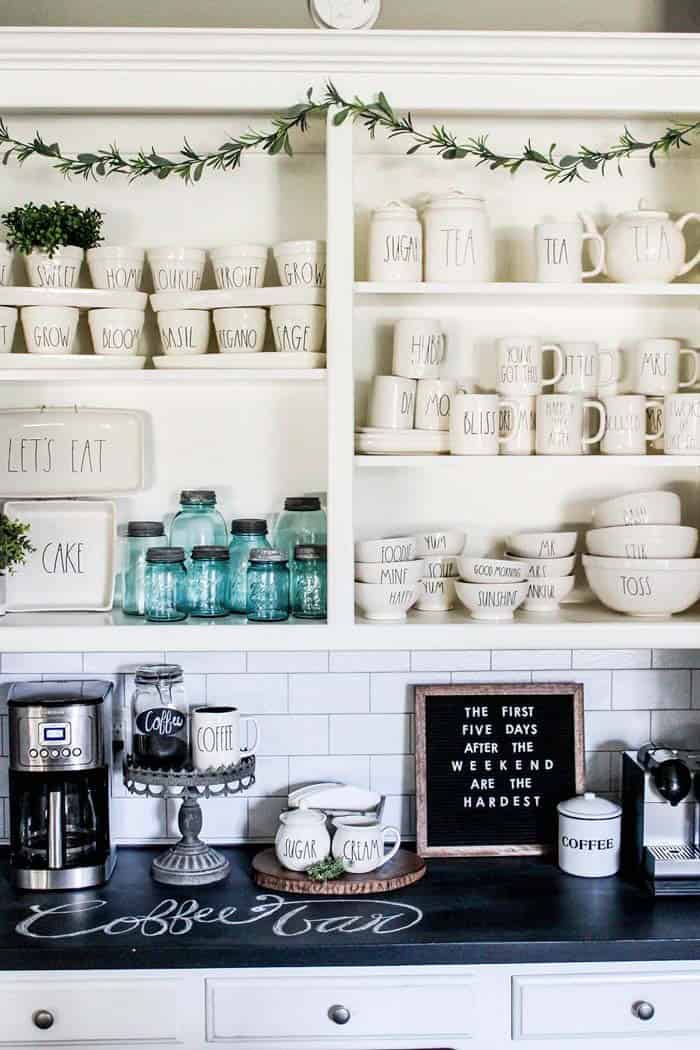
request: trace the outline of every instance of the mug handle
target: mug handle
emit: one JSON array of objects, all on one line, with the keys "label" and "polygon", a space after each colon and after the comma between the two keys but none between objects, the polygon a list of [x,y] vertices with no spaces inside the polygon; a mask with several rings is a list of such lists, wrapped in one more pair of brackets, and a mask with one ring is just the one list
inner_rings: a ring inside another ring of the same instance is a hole
[{"label": "mug handle", "polygon": [[622,357],[619,349],[611,350],[607,349],[599,350],[599,359],[606,358],[610,364],[610,375],[604,379],[599,373],[599,386],[606,386],[613,383],[619,383],[622,377]]},{"label": "mug handle", "polygon": [[396,839],[388,854],[385,854],[380,866],[382,866],[392,859],[399,850],[401,842],[401,837],[399,829],[393,826],[384,826],[381,830],[382,838],[385,846],[386,845],[385,840],[387,835],[392,835]]},{"label": "mug handle", "polygon": [[507,443],[514,440],[519,434],[521,427],[521,420],[518,413],[518,407],[517,402],[506,398],[502,398],[499,403],[499,412],[502,407],[510,407],[512,410],[514,425],[512,429],[505,434],[498,436],[499,445]]},{"label": "mug handle", "polygon": [[[652,441],[664,437],[665,429],[665,416],[664,405],[661,406],[660,425],[660,429],[654,433],[646,433],[645,437],[647,441]],[[646,398],[645,411],[648,411],[649,406],[656,404],[652,399]]]},{"label": "mug handle", "polygon": [[241,754],[246,754],[254,752],[257,748],[259,737],[259,728],[257,720],[253,717],[248,716],[248,717],[241,718],[241,723],[252,724],[254,727],[255,736],[253,744],[246,747],[241,747],[240,750]]},{"label": "mug handle", "polygon": [[679,382],[679,389],[683,389],[694,386],[699,378],[700,370],[700,362],[697,351],[691,348],[681,348],[680,350],[681,360],[683,356],[690,356],[693,362],[692,377],[688,382]]},{"label": "mug handle", "polygon": [[[696,221],[700,222],[700,213],[690,212],[680,217],[675,224],[678,229],[682,231],[687,223],[691,221]],[[700,259],[700,248],[697,253],[679,269],[677,276],[681,276],[687,273],[697,264]]]},{"label": "mug handle", "polygon": [[555,369],[555,375],[550,379],[542,379],[542,387],[554,385],[562,379],[564,373],[565,367],[563,354],[561,349],[558,345],[552,344],[544,344],[542,347],[542,353],[549,351],[553,352],[557,361],[557,365]]},{"label": "mug handle", "polygon": [[599,260],[592,270],[586,271],[582,271],[582,279],[597,276],[603,272],[605,267],[605,242],[601,234],[597,232],[584,232],[582,236],[582,242],[589,240],[596,242],[599,247]]},{"label": "mug handle", "polygon": [[599,413],[600,421],[600,426],[598,431],[594,436],[590,437],[582,436],[582,445],[585,446],[597,443],[601,440],[606,430],[607,420],[606,410],[604,404],[600,401],[593,399],[585,399],[583,403],[584,413],[586,408],[590,408],[595,410]]}]

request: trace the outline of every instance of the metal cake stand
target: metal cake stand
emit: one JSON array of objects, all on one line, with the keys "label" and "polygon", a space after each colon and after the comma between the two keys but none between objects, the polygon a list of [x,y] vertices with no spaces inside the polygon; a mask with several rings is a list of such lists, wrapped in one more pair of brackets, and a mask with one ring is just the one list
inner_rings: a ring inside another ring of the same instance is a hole
[{"label": "metal cake stand", "polygon": [[190,769],[169,772],[146,769],[137,765],[132,756],[127,756],[124,766],[124,782],[129,793],[139,797],[181,800],[178,823],[181,839],[152,862],[152,876],[157,882],[178,886],[196,886],[219,882],[229,874],[229,862],[222,855],[199,838],[203,822],[200,799],[229,797],[249,789],[255,782],[255,756],[247,756],[236,765],[203,772]]}]

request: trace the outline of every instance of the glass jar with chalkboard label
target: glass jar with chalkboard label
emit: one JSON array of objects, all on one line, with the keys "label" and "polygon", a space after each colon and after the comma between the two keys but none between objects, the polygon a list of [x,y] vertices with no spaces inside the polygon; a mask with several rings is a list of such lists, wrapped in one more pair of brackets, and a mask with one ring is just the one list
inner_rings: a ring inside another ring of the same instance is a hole
[{"label": "glass jar with chalkboard label", "polygon": [[136,764],[147,769],[167,771],[181,769],[187,763],[189,752],[189,732],[188,711],[182,669],[179,665],[143,665],[137,669],[132,704],[132,750]]}]

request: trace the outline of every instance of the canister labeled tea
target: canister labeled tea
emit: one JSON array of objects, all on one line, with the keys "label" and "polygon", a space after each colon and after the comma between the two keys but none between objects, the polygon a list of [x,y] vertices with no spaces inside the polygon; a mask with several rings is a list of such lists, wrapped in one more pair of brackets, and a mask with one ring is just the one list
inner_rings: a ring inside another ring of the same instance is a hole
[{"label": "canister labeled tea", "polygon": [[568,874],[588,878],[607,877],[617,873],[620,866],[621,805],[588,792],[583,795],[558,803],[558,860],[560,868]]}]

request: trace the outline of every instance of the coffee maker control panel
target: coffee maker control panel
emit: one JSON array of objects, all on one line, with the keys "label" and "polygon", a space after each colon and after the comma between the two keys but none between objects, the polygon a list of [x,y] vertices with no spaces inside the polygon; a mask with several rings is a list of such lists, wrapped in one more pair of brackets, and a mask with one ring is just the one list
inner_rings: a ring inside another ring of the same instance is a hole
[{"label": "coffee maker control panel", "polygon": [[29,709],[16,712],[16,728],[10,759],[11,768],[20,771],[56,771],[83,770],[100,764],[104,761],[103,749],[94,710],[86,706],[78,706],[71,709],[60,710],[55,708],[45,712]]}]

